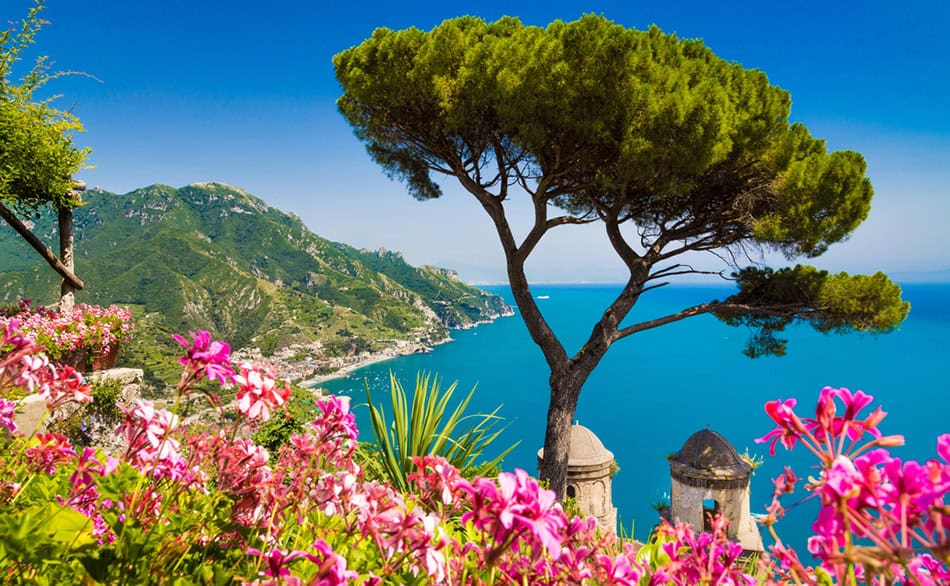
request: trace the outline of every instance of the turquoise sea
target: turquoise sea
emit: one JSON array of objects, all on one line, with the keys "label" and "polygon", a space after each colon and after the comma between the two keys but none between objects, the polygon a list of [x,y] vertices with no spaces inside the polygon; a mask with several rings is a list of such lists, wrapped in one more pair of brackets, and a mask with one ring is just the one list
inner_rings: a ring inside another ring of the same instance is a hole
[{"label": "turquoise sea", "polygon": [[[752,478],[752,513],[762,513],[771,498],[771,478],[791,463],[802,478],[809,475],[812,462],[803,449],[790,454],[781,448],[770,458],[767,447],[753,442],[773,428],[762,404],[775,398],[798,398],[800,413],[812,413],[819,390],[826,385],[870,392],[889,414],[881,426],[883,433],[904,433],[907,446],[893,450],[899,458],[923,460],[934,457],[937,434],[950,432],[950,343],[950,284],[910,284],[903,286],[904,297],[912,303],[911,315],[898,332],[883,336],[821,335],[804,326],[788,329],[788,355],[751,360],[740,353],[749,331],[726,326],[711,316],[700,316],[622,339],[612,347],[583,390],[575,419],[595,432],[615,457],[620,470],[614,480],[613,501],[627,530],[633,522],[635,535],[643,540],[658,517],[651,506],[670,491],[667,455],[677,451],[691,434],[708,426],[729,439],[738,450],[760,455],[765,459]],[[330,392],[353,395],[362,439],[372,440],[362,386],[368,382],[377,400],[387,401],[389,370],[410,387],[418,370],[432,371],[449,381],[459,380],[459,395],[478,385],[472,409],[487,413],[502,404],[501,414],[509,425],[499,444],[522,443],[505,459],[505,469],[522,468],[536,474],[536,452],[542,443],[548,398],[548,371],[541,353],[530,338],[519,315],[470,330],[452,332],[456,342],[440,345],[431,353],[392,359],[357,371],[350,377],[323,384]],[[539,285],[532,289],[543,312],[570,351],[579,348],[600,312],[612,299],[620,287],[603,285]],[[728,296],[729,288],[690,286],[668,287],[645,294],[629,319],[639,321],[673,312],[695,303]],[[816,510],[813,501],[791,508],[778,529],[782,539],[802,549]],[[512,302],[508,287],[486,287]],[[800,485],[789,504],[806,494]]]}]

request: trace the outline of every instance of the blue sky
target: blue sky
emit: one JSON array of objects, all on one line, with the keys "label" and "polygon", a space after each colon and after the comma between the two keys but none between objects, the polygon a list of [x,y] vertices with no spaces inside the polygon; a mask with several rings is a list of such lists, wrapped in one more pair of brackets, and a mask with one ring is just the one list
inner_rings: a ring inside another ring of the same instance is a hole
[{"label": "blue sky", "polygon": [[[175,0],[109,1],[49,0],[44,16],[51,23],[39,34],[37,52],[51,56],[59,69],[83,71],[102,81],[76,77],[54,81],[48,89],[63,96],[57,104],[78,114],[88,130],[76,141],[93,149],[90,161],[96,168],[82,173],[88,184],[119,193],[156,182],[179,186],[208,179],[241,186],[279,208],[296,213],[319,235],[362,247],[402,250],[413,264],[431,263],[457,268],[467,280],[504,281],[503,259],[488,220],[474,201],[450,184],[440,201],[420,203],[408,196],[401,184],[389,181],[367,155],[334,107],[339,90],[333,74],[332,55],[367,38],[376,27],[428,29],[447,18],[471,13],[492,20],[508,13],[536,26],[594,11],[629,27],[644,28],[652,24],[683,37],[702,38],[720,57],[765,71],[772,82],[792,92],[793,116],[835,149],[849,148],[865,154],[876,193],[871,216],[849,241],[836,246],[814,263],[830,270],[903,272],[950,270],[950,80],[949,5],[939,2],[643,2],[351,2]],[[529,277],[539,281],[621,281],[622,270],[596,226],[558,233],[537,251],[529,264]],[[0,8],[0,22],[21,18],[28,0],[5,0]]]}]

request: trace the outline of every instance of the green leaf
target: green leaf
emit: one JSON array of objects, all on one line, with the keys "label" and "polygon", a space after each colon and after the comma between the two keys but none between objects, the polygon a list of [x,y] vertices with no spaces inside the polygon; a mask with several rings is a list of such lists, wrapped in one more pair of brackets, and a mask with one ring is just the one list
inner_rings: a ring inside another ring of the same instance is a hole
[{"label": "green leaf", "polygon": [[[465,415],[475,391],[475,387],[448,412],[457,384],[453,383],[443,390],[438,377],[425,373],[418,373],[411,401],[401,383],[390,372],[390,395],[393,419],[388,421],[381,405],[375,405],[367,383],[366,391],[370,412],[370,421],[377,448],[371,455],[378,455],[385,475],[384,479],[404,491],[411,489],[407,480],[408,475],[416,469],[409,457],[433,454],[443,456],[466,477],[498,469],[502,460],[518,443],[508,447],[491,460],[485,461],[484,454],[501,434],[504,428],[495,428],[501,419],[497,414],[500,407],[489,414]],[[375,460],[372,464],[374,471],[379,469]]]}]

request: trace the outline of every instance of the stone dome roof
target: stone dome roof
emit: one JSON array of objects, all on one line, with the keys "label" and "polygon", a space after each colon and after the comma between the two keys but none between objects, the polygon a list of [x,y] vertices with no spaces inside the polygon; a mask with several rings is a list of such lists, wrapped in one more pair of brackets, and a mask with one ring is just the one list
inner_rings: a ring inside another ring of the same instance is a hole
[{"label": "stone dome roof", "polygon": [[699,480],[705,485],[720,485],[724,488],[728,485],[742,485],[747,484],[752,471],[752,465],[741,457],[731,443],[719,434],[707,428],[695,433],[686,441],[678,452],[669,458],[672,477],[692,485]]},{"label": "stone dome roof", "polygon": [[[579,467],[606,466],[614,460],[613,452],[607,450],[599,438],[589,429],[576,422],[571,428],[568,457],[568,468]],[[538,459],[543,456],[543,448],[538,451]]]}]

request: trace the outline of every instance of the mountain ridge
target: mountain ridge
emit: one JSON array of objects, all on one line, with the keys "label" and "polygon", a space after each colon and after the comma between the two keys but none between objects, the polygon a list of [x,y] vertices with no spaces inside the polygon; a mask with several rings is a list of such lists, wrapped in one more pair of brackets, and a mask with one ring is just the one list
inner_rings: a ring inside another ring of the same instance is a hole
[{"label": "mountain ridge", "polygon": [[[118,195],[97,187],[86,192],[84,205],[74,211],[76,271],[88,286],[77,294],[77,302],[130,305],[149,325],[145,334],[151,344],[171,351],[175,348],[157,339],[173,331],[205,329],[239,347],[258,348],[266,355],[294,346],[306,347],[310,355],[329,360],[393,346],[397,340],[429,345],[447,339],[449,328],[467,327],[511,312],[501,298],[464,284],[450,268],[409,266],[400,253],[382,249],[371,251],[324,239],[310,231],[297,216],[283,212],[241,188],[213,182],[199,182],[176,189],[159,183]],[[0,230],[0,267],[6,282],[0,285],[0,302],[7,304],[25,296],[44,304],[53,302],[58,292],[58,277],[12,230]],[[52,213],[32,220],[34,232],[49,243],[57,240]]]}]

